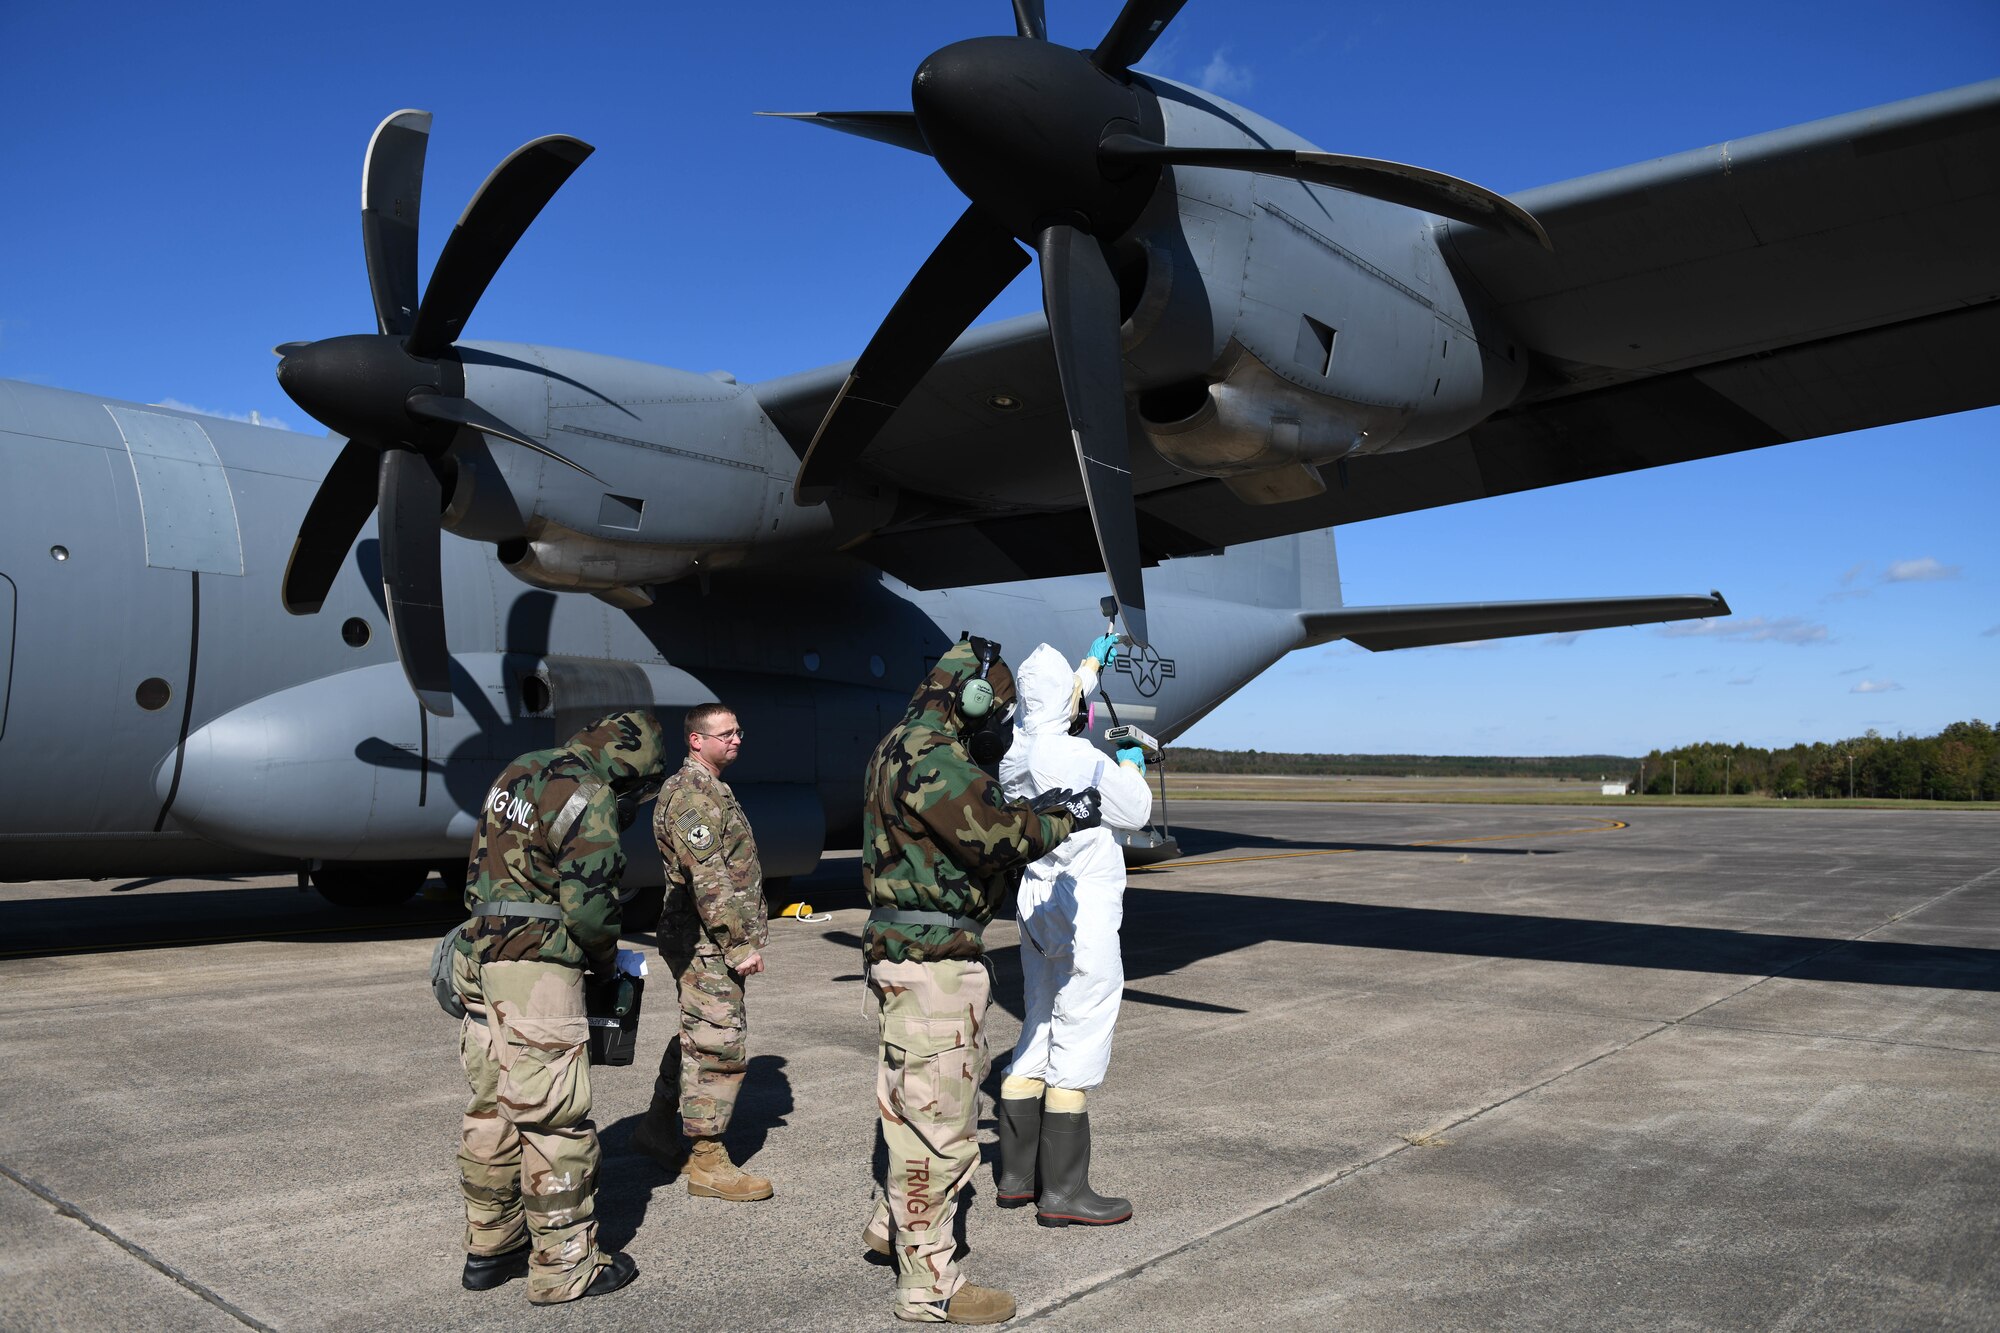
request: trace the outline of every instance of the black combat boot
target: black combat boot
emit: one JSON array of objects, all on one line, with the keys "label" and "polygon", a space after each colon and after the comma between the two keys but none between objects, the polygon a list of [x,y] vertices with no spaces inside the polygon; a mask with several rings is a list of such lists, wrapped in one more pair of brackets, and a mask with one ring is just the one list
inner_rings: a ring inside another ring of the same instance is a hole
[{"label": "black combat boot", "polygon": [[1088,1112],[1064,1113],[1044,1110],[1041,1119],[1039,1147],[1040,1190],[1037,1223],[1048,1228],[1073,1224],[1110,1225],[1130,1219],[1133,1210],[1130,1200],[1097,1195],[1088,1183],[1091,1143]]},{"label": "black combat boot", "polygon": [[1000,1157],[995,1179],[996,1201],[1001,1208],[1019,1208],[1035,1202],[1037,1195],[1037,1160],[1043,1113],[1043,1098],[999,1098],[995,1106]]},{"label": "black combat boot", "polygon": [[524,1238],[517,1247],[495,1255],[482,1255],[468,1254],[465,1259],[461,1284],[466,1290],[481,1291],[493,1289],[513,1279],[527,1275],[532,1242]]},{"label": "black combat boot", "polygon": [[637,1264],[625,1253],[615,1253],[608,1256],[609,1262],[601,1266],[578,1298],[599,1296],[615,1292],[631,1282],[638,1274]]}]

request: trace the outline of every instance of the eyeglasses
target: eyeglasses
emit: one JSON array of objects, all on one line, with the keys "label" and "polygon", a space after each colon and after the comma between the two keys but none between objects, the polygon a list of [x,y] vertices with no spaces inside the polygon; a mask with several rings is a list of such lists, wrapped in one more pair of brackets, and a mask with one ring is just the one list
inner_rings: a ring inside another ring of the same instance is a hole
[{"label": "eyeglasses", "polygon": [[710,733],[696,732],[692,734],[704,736],[714,739],[733,739],[740,742],[745,739],[745,732],[740,726],[717,733]]}]

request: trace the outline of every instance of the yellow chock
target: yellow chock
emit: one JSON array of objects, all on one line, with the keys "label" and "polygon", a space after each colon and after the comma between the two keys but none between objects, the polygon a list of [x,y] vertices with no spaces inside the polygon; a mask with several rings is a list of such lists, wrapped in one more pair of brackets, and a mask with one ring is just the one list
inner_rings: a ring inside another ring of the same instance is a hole
[{"label": "yellow chock", "polygon": [[785,906],[778,914],[781,917],[788,917],[803,922],[817,922],[831,920],[831,913],[814,914],[811,904],[804,902],[795,902]]}]

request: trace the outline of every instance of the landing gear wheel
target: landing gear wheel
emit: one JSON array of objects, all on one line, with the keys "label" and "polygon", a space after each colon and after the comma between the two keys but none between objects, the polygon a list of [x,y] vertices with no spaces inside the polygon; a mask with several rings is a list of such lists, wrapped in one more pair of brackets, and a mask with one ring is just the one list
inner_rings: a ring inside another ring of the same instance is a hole
[{"label": "landing gear wheel", "polygon": [[316,890],[331,904],[345,908],[381,908],[399,905],[415,895],[429,876],[432,867],[422,863],[354,863],[328,862],[311,871]]}]

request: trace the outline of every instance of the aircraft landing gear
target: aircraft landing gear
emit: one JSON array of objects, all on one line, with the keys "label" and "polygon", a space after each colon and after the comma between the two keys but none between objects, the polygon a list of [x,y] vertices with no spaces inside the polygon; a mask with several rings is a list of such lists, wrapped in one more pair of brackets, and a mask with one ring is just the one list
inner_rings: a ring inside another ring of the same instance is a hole
[{"label": "aircraft landing gear", "polygon": [[323,862],[311,870],[313,887],[331,904],[345,908],[378,908],[396,906],[406,901],[420,890],[433,869],[426,863],[379,863]]}]

